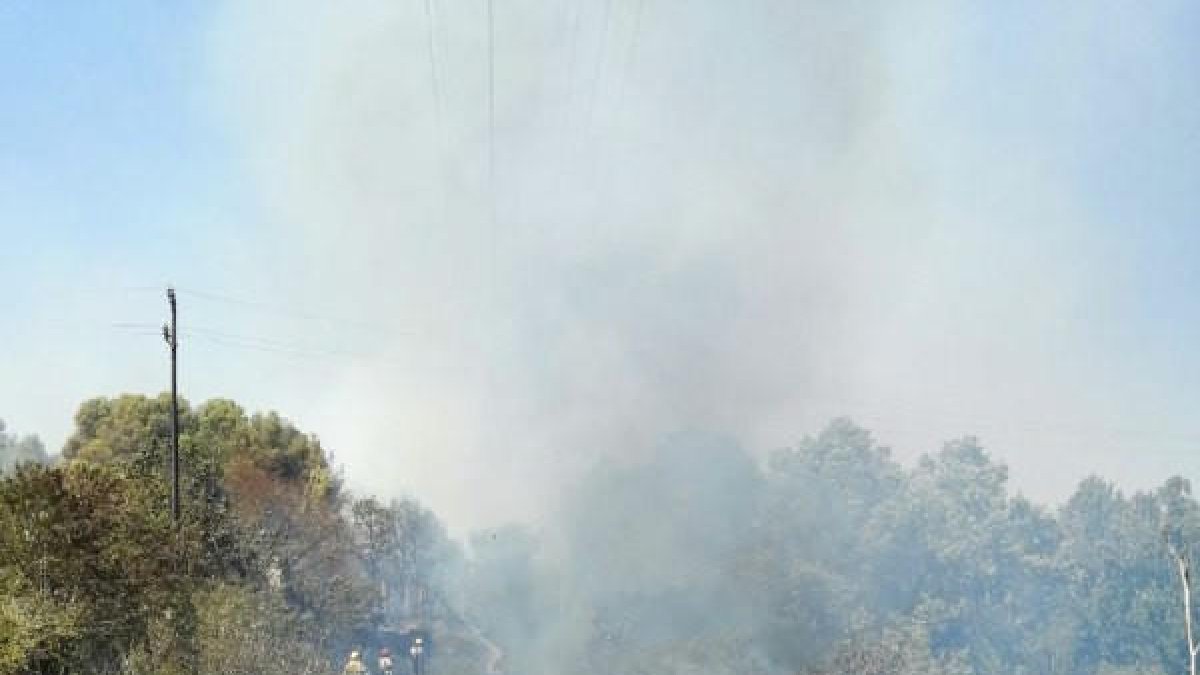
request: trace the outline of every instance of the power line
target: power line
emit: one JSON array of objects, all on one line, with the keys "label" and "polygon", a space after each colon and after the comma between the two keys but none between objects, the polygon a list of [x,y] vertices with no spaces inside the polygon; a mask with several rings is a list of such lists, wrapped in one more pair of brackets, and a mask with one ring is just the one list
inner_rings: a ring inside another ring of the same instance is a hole
[{"label": "power line", "polygon": [[126,286],[118,287],[114,290],[122,292],[152,292],[157,293],[161,292],[162,288],[161,286],[138,285],[136,286]]},{"label": "power line", "polygon": [[[574,133],[569,134],[572,140],[563,144],[569,147],[563,163],[569,163],[572,158],[571,149],[577,148],[580,156],[588,157],[581,162],[581,178],[585,181],[585,185],[590,185],[596,177],[600,151],[597,147],[597,110],[608,59],[608,45],[610,38],[613,9],[613,0],[604,0],[601,11],[601,29],[596,45],[596,53],[590,79],[590,91],[580,92],[587,99],[575,116],[581,118],[576,121]],[[571,94],[574,89],[571,85],[576,77],[568,71],[568,98],[565,118],[571,117]],[[578,37],[572,43],[571,62],[575,61],[576,44]],[[597,201],[600,196],[597,189],[592,189]],[[581,17],[577,14],[577,24]]]},{"label": "power line", "polygon": [[596,133],[596,108],[604,72],[607,62],[608,46],[613,10],[613,0],[605,0],[603,11],[602,29],[598,46],[598,53],[595,66],[590,99],[588,105],[588,127],[587,131],[590,140],[594,141]]},{"label": "power line", "polygon": [[327,318],[321,315],[301,310],[282,308],[273,303],[234,297],[213,292],[179,288],[177,292],[204,300],[227,303],[281,314],[294,316],[299,318],[323,320]]},{"label": "power line", "polygon": [[[642,29],[645,0],[634,0],[634,4],[629,41],[625,48],[624,63],[619,67],[616,89],[616,100],[612,120],[618,132],[623,121],[628,94],[633,78],[633,68],[637,59]],[[615,140],[610,145],[606,160],[604,148],[597,148],[592,160],[601,165],[590,174],[595,175],[594,186],[595,193],[593,218],[599,220],[602,206],[613,202],[610,198],[615,172],[615,164],[619,159],[618,144]]]},{"label": "power line", "polygon": [[124,331],[128,334],[140,337],[147,337],[152,336],[161,338],[162,332],[161,326],[156,324],[132,322],[115,322],[108,325],[111,328]]},{"label": "power line", "polygon": [[[488,90],[488,168],[489,214],[490,224],[494,234],[496,215],[495,162],[496,149],[495,128],[495,39],[494,0],[486,0],[487,8]],[[495,246],[493,241],[493,256]]]},{"label": "power line", "polygon": [[428,34],[428,55],[430,62],[430,71],[432,91],[435,113],[435,119],[440,133],[441,127],[440,119],[442,115],[442,99],[439,72],[437,61],[436,36],[436,21],[433,0],[425,0],[424,4],[427,22]]},{"label": "power line", "polygon": [[373,321],[369,322],[348,317],[285,306],[275,303],[241,298],[214,292],[192,289],[176,288],[179,294],[211,302],[219,302],[303,320],[321,322],[326,324],[356,326],[369,329],[376,334],[383,332],[393,335],[411,335],[412,331],[401,331]]},{"label": "power line", "polygon": [[109,296],[118,293],[145,293],[152,292],[157,294],[162,292],[162,286],[133,285],[128,286],[92,287],[75,289],[75,292],[92,295],[102,295]]},{"label": "power line", "polygon": [[336,359],[384,364],[401,365],[398,361],[362,352],[306,346],[250,336],[240,335],[202,328],[191,328],[180,332],[185,336],[220,346],[304,358]]},{"label": "power line", "polygon": [[[575,88],[575,74],[579,51],[579,35],[581,31],[583,8],[583,3],[565,3],[568,8],[573,7],[575,12],[568,15],[568,56],[566,62],[565,94],[562,109],[561,123],[559,131],[561,135],[562,156],[561,160],[564,167],[569,164],[573,149],[570,142],[573,137],[571,120]],[[562,191],[562,183],[566,177],[566,171],[561,169],[558,173],[559,187],[558,193]]]},{"label": "power line", "polygon": [[196,332],[193,328],[182,332],[186,336],[222,346],[240,348],[273,353],[306,356],[323,355],[313,351],[296,348],[284,347],[261,343],[256,341],[240,340]]},{"label": "power line", "polygon": [[[308,356],[340,357],[365,360],[380,360],[370,355],[356,351],[308,345],[252,335],[240,334],[204,327],[191,327],[179,330],[179,335],[204,340],[225,346],[259,350],[260,351]],[[127,331],[136,336],[161,336],[161,328],[156,324],[141,322],[115,322],[108,324],[111,328]]]},{"label": "power line", "polygon": [[570,103],[574,89],[574,76],[578,54],[579,35],[582,23],[583,3],[566,3],[566,7],[574,7],[573,19],[568,17],[569,25],[569,36],[568,40],[569,48],[566,72],[567,93],[564,110],[569,113]]},{"label": "power line", "polygon": [[629,42],[626,48],[625,62],[620,75],[621,79],[618,84],[618,91],[616,111],[615,116],[619,122],[625,107],[626,99],[632,78],[632,71],[637,58],[643,24],[643,18],[645,6],[645,0],[634,0],[634,7]]},{"label": "power line", "polygon": [[241,335],[213,329],[198,327],[189,329],[184,333],[194,337],[214,338],[220,340],[228,340],[254,344],[269,348],[275,348],[285,350],[300,350],[305,348],[298,345],[260,337],[247,335]]},{"label": "power line", "polygon": [[434,5],[434,0],[425,0],[424,4],[428,31],[428,54],[430,69],[430,77],[434,122],[434,130],[439,178],[437,182],[440,194],[439,207],[439,217],[440,225],[444,226],[447,216],[449,196],[446,153],[448,144],[443,100],[444,96],[437,56],[437,16]]},{"label": "power line", "polygon": [[366,358],[366,354],[346,350],[315,347],[247,335],[241,335],[202,327],[188,329],[183,333],[195,337],[210,338],[238,343],[247,346],[261,347],[265,349],[285,351],[317,355],[343,356],[361,358]]},{"label": "power line", "polygon": [[[386,363],[394,361],[359,351],[310,345],[251,335],[234,333],[201,326],[178,330],[180,336],[204,341],[221,346],[296,356],[338,358]],[[142,322],[112,322],[109,327],[140,337],[147,336],[161,336],[161,327],[155,324]]]},{"label": "power line", "polygon": [[628,51],[626,63],[628,75],[632,68],[638,49],[643,26],[643,18],[645,7],[645,0],[635,0],[634,17],[633,21],[632,34]]}]

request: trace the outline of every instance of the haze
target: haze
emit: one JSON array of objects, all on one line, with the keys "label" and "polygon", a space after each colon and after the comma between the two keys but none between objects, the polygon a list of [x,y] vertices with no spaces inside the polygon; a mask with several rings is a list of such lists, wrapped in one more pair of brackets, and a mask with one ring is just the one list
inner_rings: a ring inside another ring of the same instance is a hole
[{"label": "haze", "polygon": [[906,460],[969,433],[1010,466],[1016,490],[1057,501],[1093,471],[1136,489],[1199,469],[1197,420],[1197,154],[1200,150],[1200,8],[1191,3],[748,2],[495,2],[490,51],[485,3],[382,3],[287,3],[130,3],[64,7],[13,1],[0,11],[0,230],[3,234],[0,411],[12,431],[40,434],[51,450],[62,447],[77,403],[94,395],[165,390],[169,375],[161,335],[167,283],[181,292],[181,392],[193,401],[226,395],[250,407],[276,409],[332,447],[351,484],[382,495],[416,494],[456,527],[541,517],[563,486],[599,456],[634,457],[671,434],[696,430],[727,435],[759,454],[794,442],[836,416],[851,416]]}]

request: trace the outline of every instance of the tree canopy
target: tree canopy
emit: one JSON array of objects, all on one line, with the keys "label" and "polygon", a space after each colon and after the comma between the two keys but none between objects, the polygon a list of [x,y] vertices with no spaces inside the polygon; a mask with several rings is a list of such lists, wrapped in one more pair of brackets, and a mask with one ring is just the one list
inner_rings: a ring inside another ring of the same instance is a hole
[{"label": "tree canopy", "polygon": [[75,429],[56,462],[47,458],[39,442],[0,432],[7,474],[0,482],[0,673],[331,673],[349,646],[369,647],[404,625],[427,627],[440,637],[432,672],[645,673],[764,674],[1129,675],[1177,672],[1186,661],[1180,593],[1164,539],[1189,556],[1200,539],[1200,510],[1188,480],[1173,476],[1155,490],[1128,495],[1101,477],[1085,477],[1061,507],[1043,507],[1009,490],[1007,470],[974,437],[956,439],[905,467],[866,430],[844,419],[760,460],[729,438],[701,433],[678,434],[644,450],[600,462],[567,489],[536,529],[519,523],[477,531],[458,543],[433,511],[411,498],[386,500],[349,493],[321,442],[275,413],[251,413],[223,398],[181,407],[180,444],[185,459],[183,519],[177,528],[170,520],[164,471],[169,441],[169,398],[127,395],[88,400],[77,410]]},{"label": "tree canopy", "polygon": [[20,436],[6,432],[6,425],[3,419],[0,419],[0,474],[11,471],[19,465],[27,463],[46,464],[49,459],[44,446],[40,439],[35,435]]}]

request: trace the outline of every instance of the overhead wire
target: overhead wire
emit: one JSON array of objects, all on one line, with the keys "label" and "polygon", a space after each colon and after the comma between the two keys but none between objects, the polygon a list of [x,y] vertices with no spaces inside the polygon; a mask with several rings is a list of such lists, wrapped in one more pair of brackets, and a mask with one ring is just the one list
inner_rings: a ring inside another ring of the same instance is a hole
[{"label": "overhead wire", "polygon": [[182,336],[210,342],[223,346],[241,348],[273,353],[300,356],[329,356],[329,353],[299,348],[290,347],[251,339],[241,339],[189,329],[180,331]]},{"label": "overhead wire", "polygon": [[596,115],[597,103],[607,61],[608,49],[613,10],[613,0],[605,0],[603,5],[602,26],[600,37],[597,49],[597,55],[587,112],[587,132],[590,141],[595,141],[596,129]]},{"label": "overhead wire", "polygon": [[176,292],[181,295],[210,302],[223,303],[301,320],[324,323],[329,325],[346,326],[355,326],[370,330],[376,333],[386,333],[390,335],[411,335],[411,331],[400,330],[377,321],[368,321],[321,311],[308,310],[273,302],[245,298],[191,288],[177,288]]},{"label": "overhead wire", "polygon": [[152,337],[162,338],[163,334],[164,326],[156,324],[144,322],[111,322],[108,327],[139,337]]},{"label": "overhead wire", "polygon": [[643,19],[645,11],[645,0],[634,0],[634,6],[631,33],[630,39],[626,49],[625,62],[618,94],[618,107],[623,109],[625,95],[632,77],[632,72],[639,48],[643,25]]},{"label": "overhead wire", "polygon": [[[985,441],[992,440],[1006,432],[1016,431],[1026,435],[1039,434],[1053,438],[1093,442],[1103,440],[1112,443],[1126,443],[1138,440],[1145,443],[1191,447],[1200,446],[1200,435],[1185,432],[1159,429],[1152,431],[1131,427],[1066,423],[1034,419],[999,421],[953,411],[927,409],[902,399],[853,396],[841,398],[833,407],[858,419],[864,419],[894,429],[928,428],[934,419],[952,438],[966,430]],[[183,337],[202,341],[218,347],[250,350],[298,359],[346,360],[383,365],[402,366],[399,362],[366,353],[309,346],[250,335],[237,334],[205,327],[190,327],[179,330]],[[125,331],[132,336],[161,338],[161,326],[147,322],[121,322],[108,322],[109,328]],[[875,418],[884,413],[900,414],[889,423]],[[834,417],[840,414],[831,409],[824,416]],[[948,428],[958,426],[964,431],[953,431]]]},{"label": "overhead wire", "polygon": [[198,335],[220,339],[225,339],[257,344],[268,347],[292,350],[308,350],[293,343],[288,343],[268,338],[257,337],[259,336],[237,334],[219,330],[201,327],[192,327],[180,331],[186,335]]},{"label": "overhead wire", "polygon": [[255,336],[234,334],[205,328],[189,328],[180,330],[182,336],[209,342],[226,347],[239,348],[298,357],[312,357],[342,359],[398,365],[398,362],[375,355],[341,349],[331,349],[284,342]]},{"label": "overhead wire", "polygon": [[[580,2],[564,3],[569,8],[574,8],[574,12],[565,15],[568,22],[567,33],[568,37],[565,79],[565,93],[561,108],[561,117],[557,132],[560,138],[561,156],[557,158],[564,169],[568,166],[575,150],[572,141],[574,139],[573,128],[579,128],[578,124],[572,125],[571,119],[574,108],[573,106],[576,78],[575,74],[579,52],[579,36],[581,32],[582,18],[584,3]],[[555,194],[562,194],[568,172],[565,169],[556,172],[558,185]]]},{"label": "overhead wire", "polygon": [[207,353],[209,359],[229,359],[231,350],[236,351],[261,354],[263,358],[248,355],[246,361],[238,363],[237,371],[260,378],[278,377],[281,368],[288,370],[295,369],[307,376],[314,376],[320,373],[327,373],[331,376],[337,373],[338,369],[346,367],[346,360],[314,355],[292,353],[252,346],[243,345],[217,339],[190,337],[185,337],[190,351]]},{"label": "overhead wire", "polygon": [[[180,343],[204,351],[241,350],[273,355],[294,363],[305,363],[316,366],[322,363],[329,367],[336,363],[352,363],[369,364],[374,368],[384,368],[408,370],[412,365],[376,354],[348,349],[333,348],[288,342],[276,339],[228,332],[205,327],[179,328]],[[151,323],[135,322],[110,322],[107,327],[120,331],[125,335],[139,338],[148,337],[157,342],[163,338],[162,327]]]},{"label": "overhead wire", "polygon": [[[487,83],[488,147],[488,220],[489,242],[487,278],[487,302],[494,317],[497,304],[496,297],[497,289],[497,205],[496,172],[496,98],[495,22],[494,0],[486,0],[487,42]],[[493,369],[487,368],[485,375],[486,388],[483,395],[484,407],[492,408],[494,390]],[[494,340],[488,339],[488,346],[492,348]]]},{"label": "overhead wire", "polygon": [[219,302],[241,306],[299,318],[315,320],[322,320],[327,318],[319,314],[297,309],[282,307],[276,303],[254,300],[217,293],[189,288],[183,288],[177,287],[176,290],[178,294],[208,301]]},{"label": "overhead wire", "polygon": [[[300,355],[341,357],[376,360],[369,355],[353,351],[293,343],[251,335],[238,334],[205,327],[187,327],[179,330],[181,336],[211,341],[229,346]],[[111,322],[109,327],[130,332],[135,335],[156,336],[161,337],[163,328],[152,323],[136,322]]]},{"label": "overhead wire", "polygon": [[597,53],[591,86],[591,91],[588,103],[586,125],[586,142],[591,162],[585,178],[588,185],[592,185],[596,176],[598,158],[602,151],[599,136],[597,116],[598,103],[608,61],[609,47],[613,10],[613,0],[604,0],[600,36],[597,48]]},{"label": "overhead wire", "polygon": [[447,218],[449,199],[446,152],[448,143],[445,116],[444,95],[438,58],[437,41],[437,12],[433,0],[425,0],[424,5],[428,32],[427,44],[434,123],[434,131],[439,179],[437,183],[440,194],[439,213],[439,226],[444,226]]},{"label": "overhead wire", "polygon": [[495,79],[495,31],[494,0],[486,0],[487,12],[487,46],[488,54],[487,93],[488,135],[488,173],[489,215],[490,225],[493,230],[493,238],[496,221],[496,185],[495,162],[496,156]]},{"label": "overhead wire", "polygon": [[128,286],[96,286],[83,288],[73,289],[73,292],[91,295],[103,295],[107,296],[119,293],[141,293],[150,292],[161,293],[165,292],[166,285],[132,285]]},{"label": "overhead wire", "polygon": [[[369,352],[318,344],[293,342],[254,335],[241,334],[202,326],[184,325],[179,330],[179,335],[188,340],[196,340],[223,347],[245,349],[303,358],[334,358],[383,364],[400,365],[397,361]],[[341,327],[359,324],[370,329],[369,336],[378,337],[382,331],[377,323],[356,321],[348,318],[283,306],[273,303],[194,289],[176,289],[181,296],[244,307],[255,311],[284,315],[312,322],[325,322]],[[134,321],[113,321],[108,323],[108,328],[139,337],[162,337],[163,326],[155,323]]]},{"label": "overhead wire", "polygon": [[[628,94],[633,78],[633,69],[637,59],[643,23],[645,0],[634,0],[634,5],[629,40],[626,46],[623,63],[618,72],[618,79],[616,87],[616,102],[613,112],[613,121],[619,131],[623,120]],[[596,208],[593,215],[598,221],[601,215],[601,207],[609,201],[613,181],[616,174],[617,153],[616,142],[609,144],[610,150],[605,158],[603,148],[598,148],[594,160],[601,165],[598,171],[603,172],[603,176],[594,181],[596,193],[594,201]]]},{"label": "overhead wire", "polygon": [[437,29],[436,13],[433,0],[425,0],[424,5],[428,31],[427,47],[430,64],[430,76],[435,115],[435,121],[439,134],[441,130],[441,118],[443,114],[442,90],[438,65],[436,37]]},{"label": "overhead wire", "polygon": [[[560,156],[556,158],[561,167],[557,172],[555,195],[576,194],[584,197],[596,173],[596,113],[601,85],[603,80],[614,0],[605,0],[602,9],[602,29],[596,45],[596,56],[591,72],[589,92],[587,83],[576,84],[587,65],[582,56],[585,50],[582,45],[583,3],[569,3],[577,6],[569,30],[565,91],[559,133],[562,139]],[[589,222],[586,208],[595,207],[594,200],[590,206],[580,202],[585,211],[578,214],[585,222]],[[583,104],[575,105],[577,89]],[[567,183],[571,177],[577,181],[573,186]]]},{"label": "overhead wire", "polygon": [[[430,224],[423,233],[422,242],[427,260],[437,258],[434,251],[439,234],[445,233],[450,223],[451,197],[451,166],[449,151],[451,143],[450,122],[446,101],[449,95],[448,82],[443,81],[449,66],[448,54],[450,39],[443,26],[449,22],[440,20],[443,13],[439,11],[436,0],[423,0],[427,30],[426,53],[429,63],[429,78],[433,123],[433,151],[435,155],[436,178],[434,187],[436,203],[430,213]],[[425,316],[432,316],[435,311],[433,293],[425,294],[422,304]],[[444,4],[441,9],[448,11]],[[439,51],[443,58],[439,60]]]},{"label": "overhead wire", "polygon": [[127,286],[119,287],[115,290],[126,292],[152,292],[161,293],[165,291],[165,286],[160,285],[156,286],[150,285],[137,285],[133,286]]}]

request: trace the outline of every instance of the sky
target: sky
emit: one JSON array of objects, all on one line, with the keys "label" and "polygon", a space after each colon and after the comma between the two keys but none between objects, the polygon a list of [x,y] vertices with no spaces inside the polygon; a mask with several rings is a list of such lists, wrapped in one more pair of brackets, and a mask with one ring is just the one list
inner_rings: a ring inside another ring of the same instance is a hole
[{"label": "sky", "polygon": [[1198,300],[1200,109],[1200,8],[1193,3],[869,1],[492,0],[471,1],[38,3],[19,0],[0,4],[0,338],[0,419],[58,448],[70,432],[74,407],[90,396],[166,389],[166,352],[156,328],[166,316],[165,285],[180,289],[181,391],[193,401],[230,396],[250,409],[274,409],[323,438],[355,488],[387,495],[416,494],[456,524],[539,518],[578,472],[602,456],[629,459],[680,429],[730,434],[756,454],[794,443],[836,416],[852,416],[907,461],[971,433],[1010,467],[1014,490],[1054,503],[1092,472],[1136,490],[1200,470]]}]

